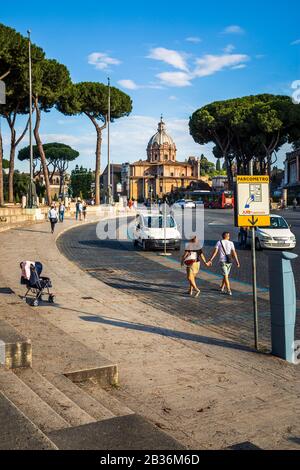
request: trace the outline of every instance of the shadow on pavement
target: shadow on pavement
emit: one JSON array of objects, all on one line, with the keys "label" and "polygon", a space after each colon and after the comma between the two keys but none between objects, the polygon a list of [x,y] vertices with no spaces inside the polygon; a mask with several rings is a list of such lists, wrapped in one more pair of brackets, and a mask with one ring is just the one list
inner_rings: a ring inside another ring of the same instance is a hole
[{"label": "shadow on pavement", "polygon": [[151,333],[171,338],[191,341],[195,342],[219,347],[233,349],[253,353],[257,353],[257,351],[251,347],[233,342],[228,340],[205,336],[179,331],[169,329],[140,323],[125,321],[120,319],[116,319],[98,315],[94,315],[89,312],[86,312],[57,305],[60,309],[79,313],[85,316],[78,317],[82,320],[88,322],[99,323],[114,326],[121,328]]}]

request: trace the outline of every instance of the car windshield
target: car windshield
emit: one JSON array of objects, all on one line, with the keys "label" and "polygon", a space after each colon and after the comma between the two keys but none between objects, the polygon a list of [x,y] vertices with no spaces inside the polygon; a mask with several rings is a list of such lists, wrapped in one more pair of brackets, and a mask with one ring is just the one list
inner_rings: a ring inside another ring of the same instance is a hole
[{"label": "car windshield", "polygon": [[265,228],[272,229],[288,229],[289,227],[287,223],[284,218],[280,217],[271,217],[271,224],[269,227],[265,227]]},{"label": "car windshield", "polygon": [[[147,216],[149,217],[145,217],[145,227],[150,228],[164,228],[164,217],[162,216]],[[174,228],[175,226],[175,222],[172,216],[167,216],[166,225],[167,228]]]}]

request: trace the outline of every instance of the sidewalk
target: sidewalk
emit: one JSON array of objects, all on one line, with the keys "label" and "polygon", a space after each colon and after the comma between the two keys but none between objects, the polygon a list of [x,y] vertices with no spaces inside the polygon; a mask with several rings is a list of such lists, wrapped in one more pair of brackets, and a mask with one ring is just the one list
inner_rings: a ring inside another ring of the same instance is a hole
[{"label": "sidewalk", "polygon": [[[94,353],[95,357],[81,357],[82,361],[97,362],[97,358],[103,356],[112,363],[118,363],[120,385],[109,389],[110,397],[119,399],[125,406],[138,413],[187,447],[197,449],[224,448],[249,441],[260,448],[269,449],[299,449],[300,421],[299,366],[293,366],[271,356],[257,353],[228,339],[202,325],[190,323],[139,301],[136,297],[112,288],[79,269],[62,255],[56,247],[55,238],[50,234],[48,222],[29,227],[12,230],[0,234],[0,288],[10,288],[18,295],[24,294],[24,289],[19,284],[19,262],[24,259],[39,260],[44,264],[44,275],[52,278],[57,304],[51,306],[46,303],[34,310],[13,295],[0,293],[0,319],[6,320],[22,334],[31,338],[33,342],[33,367],[45,377],[51,377],[59,368],[62,372],[67,365],[65,339],[67,334],[71,347],[72,341]],[[90,380],[81,386],[94,397],[97,393],[97,386]],[[58,224],[56,235],[61,231],[77,223],[68,219],[63,225]],[[79,356],[76,351],[68,351],[77,362]],[[68,364],[76,369],[77,364]],[[49,336],[57,342],[49,341]]]}]

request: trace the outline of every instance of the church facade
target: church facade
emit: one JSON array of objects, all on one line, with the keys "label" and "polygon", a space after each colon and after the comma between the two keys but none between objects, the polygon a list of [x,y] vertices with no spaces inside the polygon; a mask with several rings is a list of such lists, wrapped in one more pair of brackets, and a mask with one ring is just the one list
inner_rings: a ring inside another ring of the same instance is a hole
[{"label": "church facade", "polygon": [[147,160],[140,160],[130,164],[130,197],[137,200],[141,200],[160,198],[164,195],[180,188],[186,188],[193,182],[204,180],[200,174],[200,159],[195,157],[190,157],[184,162],[177,162],[176,158],[177,148],[172,138],[166,131],[166,126],[161,117],[156,134],[153,135],[149,141],[147,148]]}]

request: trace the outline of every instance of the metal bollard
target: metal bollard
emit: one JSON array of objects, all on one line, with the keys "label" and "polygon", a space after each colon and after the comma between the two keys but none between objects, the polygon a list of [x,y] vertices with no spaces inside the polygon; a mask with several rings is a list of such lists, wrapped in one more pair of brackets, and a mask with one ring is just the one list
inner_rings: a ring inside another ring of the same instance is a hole
[{"label": "metal bollard", "polygon": [[294,351],[296,312],[296,293],[294,277],[291,262],[299,256],[289,252],[271,252],[269,255],[269,276],[270,292],[271,324],[272,354],[286,360],[291,363],[294,363],[295,356]]}]

